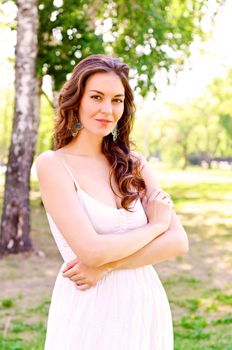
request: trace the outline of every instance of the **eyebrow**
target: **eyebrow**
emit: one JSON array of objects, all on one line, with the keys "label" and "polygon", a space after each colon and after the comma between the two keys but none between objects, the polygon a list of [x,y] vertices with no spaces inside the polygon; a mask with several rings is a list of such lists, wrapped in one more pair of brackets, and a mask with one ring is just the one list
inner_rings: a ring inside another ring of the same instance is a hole
[{"label": "eyebrow", "polygon": [[[104,93],[97,90],[88,90],[91,91],[96,92],[104,96]],[[119,96],[123,97],[126,95],[122,94],[118,94],[113,97],[119,97]]]}]

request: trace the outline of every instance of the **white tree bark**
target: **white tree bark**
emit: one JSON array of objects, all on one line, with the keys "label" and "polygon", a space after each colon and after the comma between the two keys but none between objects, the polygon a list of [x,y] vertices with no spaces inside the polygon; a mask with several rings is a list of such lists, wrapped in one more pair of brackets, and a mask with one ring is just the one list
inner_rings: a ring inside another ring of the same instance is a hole
[{"label": "white tree bark", "polygon": [[37,88],[35,74],[35,68],[37,52],[37,29],[38,23],[37,4],[37,0],[18,0],[17,29],[16,59],[15,66],[15,103],[13,127],[6,176],[3,211],[1,225],[0,248],[0,254],[7,253],[16,253],[22,251],[32,250],[32,244],[30,238],[30,209],[29,202],[30,180],[30,171],[36,145],[39,120],[39,115],[35,113],[38,108],[35,97]]}]

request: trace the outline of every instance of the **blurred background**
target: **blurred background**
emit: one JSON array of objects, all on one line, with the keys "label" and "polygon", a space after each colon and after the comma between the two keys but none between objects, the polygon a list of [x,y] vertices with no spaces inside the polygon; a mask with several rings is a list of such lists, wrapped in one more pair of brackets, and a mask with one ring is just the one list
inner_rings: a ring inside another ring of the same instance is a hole
[{"label": "blurred background", "polygon": [[130,82],[134,90],[137,109],[132,138],[136,149],[144,154],[163,188],[170,193],[174,201],[176,210],[189,236],[190,250],[186,256],[174,258],[155,266],[166,289],[173,314],[175,337],[175,350],[232,350],[232,246],[231,242],[232,212],[232,54],[231,44],[232,22],[232,0],[162,0],[158,1],[140,0],[116,0],[74,1],[70,0],[38,1],[34,0],[0,1],[0,198],[1,221],[0,244],[0,349],[7,350],[43,349],[47,316],[53,285],[62,261],[50,231],[40,197],[34,164],[35,157],[44,151],[52,148],[52,132],[58,93],[76,64],[85,57],[94,53],[104,53],[122,58],[131,67]]}]

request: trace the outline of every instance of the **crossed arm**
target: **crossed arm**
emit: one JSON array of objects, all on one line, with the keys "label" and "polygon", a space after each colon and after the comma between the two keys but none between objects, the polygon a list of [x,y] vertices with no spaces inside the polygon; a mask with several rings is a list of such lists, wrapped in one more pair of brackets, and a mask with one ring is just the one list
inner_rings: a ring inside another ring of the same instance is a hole
[{"label": "crossed arm", "polygon": [[[134,268],[139,267],[151,264],[156,264],[176,256],[185,254],[188,250],[188,240],[187,235],[181,223],[179,218],[173,210],[173,213],[170,225],[168,230],[145,246],[133,254],[122,259],[117,261],[106,264],[110,268],[114,269],[121,268],[119,269]],[[140,158],[142,165],[141,175],[145,181],[147,189],[147,198],[155,190],[160,187],[150,167],[143,156],[139,154],[135,154],[135,156]]]},{"label": "crossed arm", "polygon": [[[122,259],[107,263],[96,268],[89,268],[77,260],[69,263],[64,271],[63,276],[68,278],[77,283],[78,289],[83,290],[87,289],[108,272],[117,269],[126,269],[142,267],[143,266],[156,264],[169,259],[173,257],[185,254],[188,250],[188,240],[187,235],[181,223],[179,218],[173,210],[173,213],[170,225],[168,230],[134,253]],[[143,168],[141,173],[146,183],[147,189],[147,197],[155,190],[160,187],[155,178],[152,171],[144,159],[143,160]],[[82,285],[79,285],[81,281]]]},{"label": "crossed arm", "polygon": [[133,254],[122,259],[106,264],[105,267],[110,269],[122,269],[135,268],[144,266],[152,264],[156,264],[176,256],[185,254],[188,250],[188,241],[186,233],[181,224],[179,219],[177,215],[173,211],[172,223],[167,231]]},{"label": "crossed arm", "polygon": [[75,259],[67,264],[65,269],[63,271],[63,277],[68,278],[76,284],[77,289],[84,291],[95,285],[102,277],[113,270],[122,269],[138,268],[143,266],[156,264],[169,259],[173,257],[185,254],[188,250],[188,241],[186,233],[181,224],[178,218],[174,212],[173,215],[172,222],[168,230],[158,237],[136,252],[122,259],[115,261],[96,267],[96,268],[87,266],[77,259]]}]

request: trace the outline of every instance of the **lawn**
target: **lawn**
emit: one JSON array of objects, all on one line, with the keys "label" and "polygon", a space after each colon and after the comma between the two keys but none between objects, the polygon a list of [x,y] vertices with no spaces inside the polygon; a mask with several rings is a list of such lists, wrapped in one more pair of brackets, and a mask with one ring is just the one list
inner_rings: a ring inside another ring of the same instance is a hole
[{"label": "lawn", "polygon": [[[185,256],[171,260],[155,266],[164,285],[170,302],[174,321],[175,341],[175,350],[232,350],[232,246],[231,239],[232,217],[232,180],[231,171],[213,170],[205,170],[194,168],[183,171],[158,169],[154,164],[154,172],[165,190],[169,191],[174,200],[176,211],[180,216],[188,234],[190,243],[190,252]],[[32,237],[36,253],[14,256],[9,256],[0,260],[1,287],[0,292],[0,350],[43,350],[47,316],[51,294],[56,275],[62,262],[49,229],[44,211],[40,204],[38,189],[38,184],[33,181],[31,195],[32,219]]]}]

